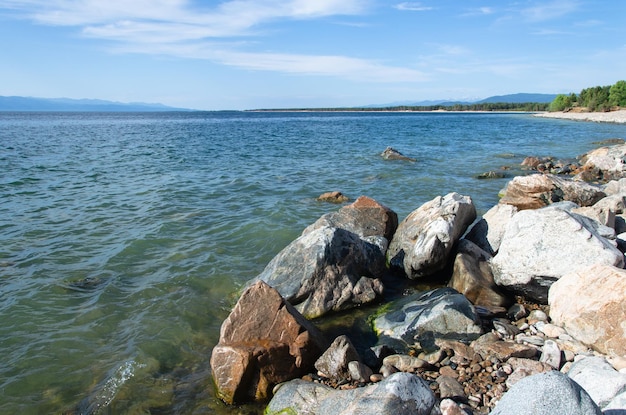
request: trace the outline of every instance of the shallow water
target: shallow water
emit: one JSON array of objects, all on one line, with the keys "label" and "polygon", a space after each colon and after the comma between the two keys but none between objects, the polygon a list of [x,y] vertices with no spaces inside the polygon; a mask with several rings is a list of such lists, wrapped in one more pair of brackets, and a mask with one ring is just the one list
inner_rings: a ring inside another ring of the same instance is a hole
[{"label": "shallow water", "polygon": [[[474,175],[519,163],[528,155],[573,158],[594,147],[593,142],[626,135],[626,126],[533,118],[527,114],[358,113],[217,113],[122,114],[100,113],[0,113],[0,339],[0,413],[36,414],[69,412],[114,414],[165,413],[247,413],[256,407],[227,408],[213,397],[208,359],[219,336],[219,328],[244,283],[261,272],[266,263],[315,219],[339,207],[314,200],[324,191],[339,190],[353,199],[364,193],[395,210],[401,219],[426,201],[454,190],[471,196],[482,213],[498,201],[497,194],[509,179],[477,180]],[[382,160],[380,153],[389,145],[418,160],[414,163]]]}]

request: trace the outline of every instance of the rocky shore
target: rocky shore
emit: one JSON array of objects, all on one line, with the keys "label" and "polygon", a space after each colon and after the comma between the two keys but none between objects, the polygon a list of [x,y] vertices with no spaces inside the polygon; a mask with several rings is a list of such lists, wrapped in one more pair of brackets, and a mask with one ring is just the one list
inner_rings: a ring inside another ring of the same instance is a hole
[{"label": "rocky shore", "polygon": [[564,112],[560,111],[556,112],[547,112],[534,114],[538,117],[564,119],[580,121],[605,122],[618,123],[626,123],[626,108],[621,110],[606,112],[571,112],[573,111]]},{"label": "rocky shore", "polygon": [[[366,196],[327,214],[302,231],[301,236],[285,247],[245,289],[221,328],[220,339],[210,358],[217,395],[228,404],[259,402],[266,404],[265,414],[497,414],[626,414],[626,260],[626,144],[595,149],[571,164],[529,157],[524,163],[530,174],[513,178],[502,192],[500,203],[479,217],[470,196],[454,193],[440,196],[418,207],[400,222],[393,210]],[[320,317],[336,316],[341,321],[356,308],[369,310],[370,336],[349,335],[349,330],[332,338],[317,326]],[[396,156],[393,162],[413,162]],[[426,281],[433,288],[420,290]]]}]

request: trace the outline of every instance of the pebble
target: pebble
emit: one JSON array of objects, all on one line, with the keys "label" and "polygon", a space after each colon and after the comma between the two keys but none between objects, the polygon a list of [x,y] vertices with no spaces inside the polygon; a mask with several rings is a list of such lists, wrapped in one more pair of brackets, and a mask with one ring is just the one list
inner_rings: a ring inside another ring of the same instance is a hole
[{"label": "pebble", "polygon": [[545,363],[549,365],[553,368],[557,370],[561,367],[561,352],[556,342],[552,340],[546,340],[546,341],[542,349],[542,352],[539,361]]},{"label": "pebble", "polygon": [[531,311],[527,318],[528,322],[531,324],[541,321],[542,322],[546,322],[548,321],[548,317],[546,313],[543,311],[538,309],[536,310]]},{"label": "pebble", "polygon": [[373,374],[370,376],[370,380],[372,383],[376,383],[382,381],[384,378],[385,377],[381,374]]},{"label": "pebble", "polygon": [[459,376],[457,372],[449,366],[444,366],[439,369],[439,374],[443,376],[448,376],[456,379]]}]

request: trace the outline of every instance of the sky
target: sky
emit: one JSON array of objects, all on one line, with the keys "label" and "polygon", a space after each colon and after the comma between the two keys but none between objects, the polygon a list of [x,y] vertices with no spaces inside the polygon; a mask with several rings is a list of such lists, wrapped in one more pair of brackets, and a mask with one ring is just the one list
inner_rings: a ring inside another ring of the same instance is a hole
[{"label": "sky", "polygon": [[403,103],[430,100],[472,100],[513,93],[579,93],[583,88],[614,83],[626,78],[626,0],[611,0],[263,0],[0,0],[0,96],[25,96],[51,98],[87,98],[126,102],[162,103],[170,106],[203,110],[340,107]]}]

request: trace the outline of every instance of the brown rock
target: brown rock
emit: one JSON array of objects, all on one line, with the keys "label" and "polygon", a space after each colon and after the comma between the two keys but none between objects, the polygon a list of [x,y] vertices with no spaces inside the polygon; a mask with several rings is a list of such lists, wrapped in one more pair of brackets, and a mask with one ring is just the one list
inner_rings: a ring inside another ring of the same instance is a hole
[{"label": "brown rock", "polygon": [[459,400],[465,400],[465,395],[463,386],[453,377],[443,375],[436,379],[439,386],[440,398],[442,399],[449,398]]},{"label": "brown rock", "polygon": [[439,370],[440,375],[450,377],[455,379],[459,377],[459,375],[457,371],[453,369],[449,366],[442,366]]},{"label": "brown rock", "polygon": [[219,343],[213,350],[211,358],[211,367],[218,396],[228,404],[253,400],[263,401],[268,399],[275,384],[299,377],[310,371],[315,361],[325,348],[326,343],[320,332],[288,303],[280,295],[277,291],[260,280],[244,292],[228,317],[222,324]]},{"label": "brown rock", "polygon": [[327,192],[320,195],[317,199],[317,200],[326,202],[335,203],[343,203],[348,201],[349,200],[347,196],[343,195],[341,192],[337,191],[333,191],[331,192]]},{"label": "brown rock", "polygon": [[501,361],[505,361],[513,357],[520,357],[527,358],[534,357],[538,354],[538,349],[530,345],[526,345],[503,341],[498,341],[491,343],[485,343],[475,342],[474,349],[485,359],[494,356]]},{"label": "brown rock", "polygon": [[549,292],[550,316],[554,324],[561,326],[574,338],[602,353],[621,356],[626,355],[626,309],[623,302],[626,297],[626,270],[604,265],[595,265],[590,267],[576,271],[564,276],[552,286]]},{"label": "brown rock", "polygon": [[519,210],[528,209],[537,209],[556,202],[565,201],[571,201],[581,206],[591,206],[606,195],[600,189],[587,183],[564,179],[550,174],[534,174],[527,176],[518,176],[511,180],[506,186],[505,193],[499,202],[516,206]]}]

